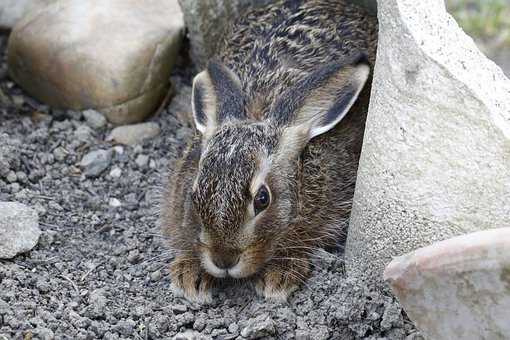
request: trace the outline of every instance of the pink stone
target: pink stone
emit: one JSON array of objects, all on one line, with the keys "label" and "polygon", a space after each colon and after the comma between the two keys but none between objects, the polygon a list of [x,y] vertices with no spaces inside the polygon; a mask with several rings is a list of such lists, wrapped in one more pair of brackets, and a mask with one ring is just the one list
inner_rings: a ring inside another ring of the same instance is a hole
[{"label": "pink stone", "polygon": [[510,339],[510,228],[501,228],[472,233],[439,242],[394,259],[386,268],[384,277],[401,303],[408,315],[429,339]]}]

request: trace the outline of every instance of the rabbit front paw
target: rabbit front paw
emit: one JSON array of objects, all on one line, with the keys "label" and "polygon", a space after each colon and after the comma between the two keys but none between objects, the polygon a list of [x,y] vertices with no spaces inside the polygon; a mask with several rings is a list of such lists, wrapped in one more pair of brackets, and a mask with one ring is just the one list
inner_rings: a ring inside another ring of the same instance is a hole
[{"label": "rabbit front paw", "polygon": [[265,270],[261,277],[257,278],[255,282],[255,288],[258,294],[264,297],[265,299],[277,302],[286,302],[290,295],[302,285],[310,273],[308,266],[303,264],[307,262],[300,262],[297,270],[291,260],[284,267],[280,266],[271,266]]},{"label": "rabbit front paw", "polygon": [[212,303],[212,289],[214,281],[214,277],[213,277],[202,269],[200,264],[200,260],[192,256],[187,256],[177,256],[170,265],[170,274],[172,283],[171,288],[175,296],[183,297],[192,302],[203,304]]}]

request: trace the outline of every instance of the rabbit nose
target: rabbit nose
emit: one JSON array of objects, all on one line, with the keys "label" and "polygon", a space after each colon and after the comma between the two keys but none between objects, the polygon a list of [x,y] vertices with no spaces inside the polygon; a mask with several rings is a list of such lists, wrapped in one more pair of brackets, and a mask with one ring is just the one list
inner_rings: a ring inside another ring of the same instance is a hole
[{"label": "rabbit nose", "polygon": [[227,257],[221,257],[213,258],[212,261],[214,265],[220,269],[227,270],[235,266],[239,261],[239,256],[231,256]]}]

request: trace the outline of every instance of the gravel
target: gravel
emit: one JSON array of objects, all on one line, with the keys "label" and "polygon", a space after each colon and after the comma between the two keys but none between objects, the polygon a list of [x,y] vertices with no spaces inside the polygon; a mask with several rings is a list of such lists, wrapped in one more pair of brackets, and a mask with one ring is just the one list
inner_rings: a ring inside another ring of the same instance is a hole
[{"label": "gravel", "polygon": [[[29,97],[7,78],[0,76],[0,92],[5,94],[7,102],[0,101],[0,201],[17,201],[38,211],[41,240],[32,251],[9,260],[0,260],[0,338],[79,339],[212,339],[253,339],[259,337],[267,339],[421,339],[414,327],[403,314],[395,298],[376,289],[352,281],[345,277],[341,254],[329,254],[318,260],[313,275],[304,288],[296,292],[287,304],[266,302],[245,282],[227,282],[214,293],[214,302],[208,306],[199,306],[174,296],[169,288],[168,264],[171,259],[157,225],[156,199],[161,191],[161,182],[171,159],[183,149],[183,140],[193,132],[189,122],[190,67],[181,61],[172,78],[177,95],[168,107],[150,120],[151,126],[158,126],[158,134],[139,140],[135,145],[113,146],[107,139],[111,126],[91,130],[82,114],[53,110]],[[0,36],[1,68],[5,66],[6,36]],[[83,161],[89,157],[99,161],[98,170],[90,172],[93,163]],[[86,156],[99,151],[101,157]]]}]

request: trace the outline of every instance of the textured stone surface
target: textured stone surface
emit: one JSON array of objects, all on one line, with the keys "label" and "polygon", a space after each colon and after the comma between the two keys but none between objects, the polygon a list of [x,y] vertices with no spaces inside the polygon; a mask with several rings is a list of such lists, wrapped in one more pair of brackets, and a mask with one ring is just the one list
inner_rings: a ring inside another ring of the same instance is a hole
[{"label": "textured stone surface", "polygon": [[498,67],[481,54],[472,41],[446,12],[442,0],[419,2],[408,0],[387,0],[379,2],[379,45],[370,105],[346,250],[348,272],[352,275],[379,280],[385,266],[392,258],[436,241],[478,230],[510,225],[510,92],[510,82]]},{"label": "textured stone surface", "polygon": [[56,0],[2,0],[0,3],[0,28],[5,29],[9,29],[13,27],[21,18],[27,14],[32,11],[36,11]]},{"label": "textured stone surface", "polygon": [[146,139],[155,138],[160,132],[160,128],[158,124],[153,122],[146,122],[148,123],[143,123],[123,126],[115,127],[107,138],[107,140],[122,144],[131,145],[138,144],[142,142]]},{"label": "textured stone surface", "polygon": [[457,237],[419,249],[412,253],[394,259],[387,267],[384,275],[410,317],[429,339],[506,339],[510,333],[510,322],[508,322],[508,314],[510,310],[510,227],[473,233]]},{"label": "textured stone surface", "polygon": [[39,11],[33,12],[16,24],[10,37],[8,59],[10,76],[33,96],[54,107],[80,110],[93,108],[105,114],[109,121],[116,124],[125,124],[139,122],[156,110],[169,90],[169,76],[181,43],[183,27],[182,14],[176,0],[150,0],[142,2],[135,0],[89,0],[60,0]]},{"label": "textured stone surface", "polygon": [[[277,0],[204,0],[200,1],[192,0],[179,0],[184,15],[184,19],[188,32],[188,36],[191,42],[191,51],[192,57],[199,69],[204,67],[208,59],[214,56],[217,48],[228,28],[242,13],[247,7],[260,7],[273,2],[277,2]],[[349,0],[352,2],[369,8],[374,14],[376,11],[376,0]]]},{"label": "textured stone surface", "polygon": [[41,234],[41,230],[39,229],[37,212],[23,204],[15,202],[0,202],[0,259],[10,259],[17,255],[31,250],[37,243]]}]

